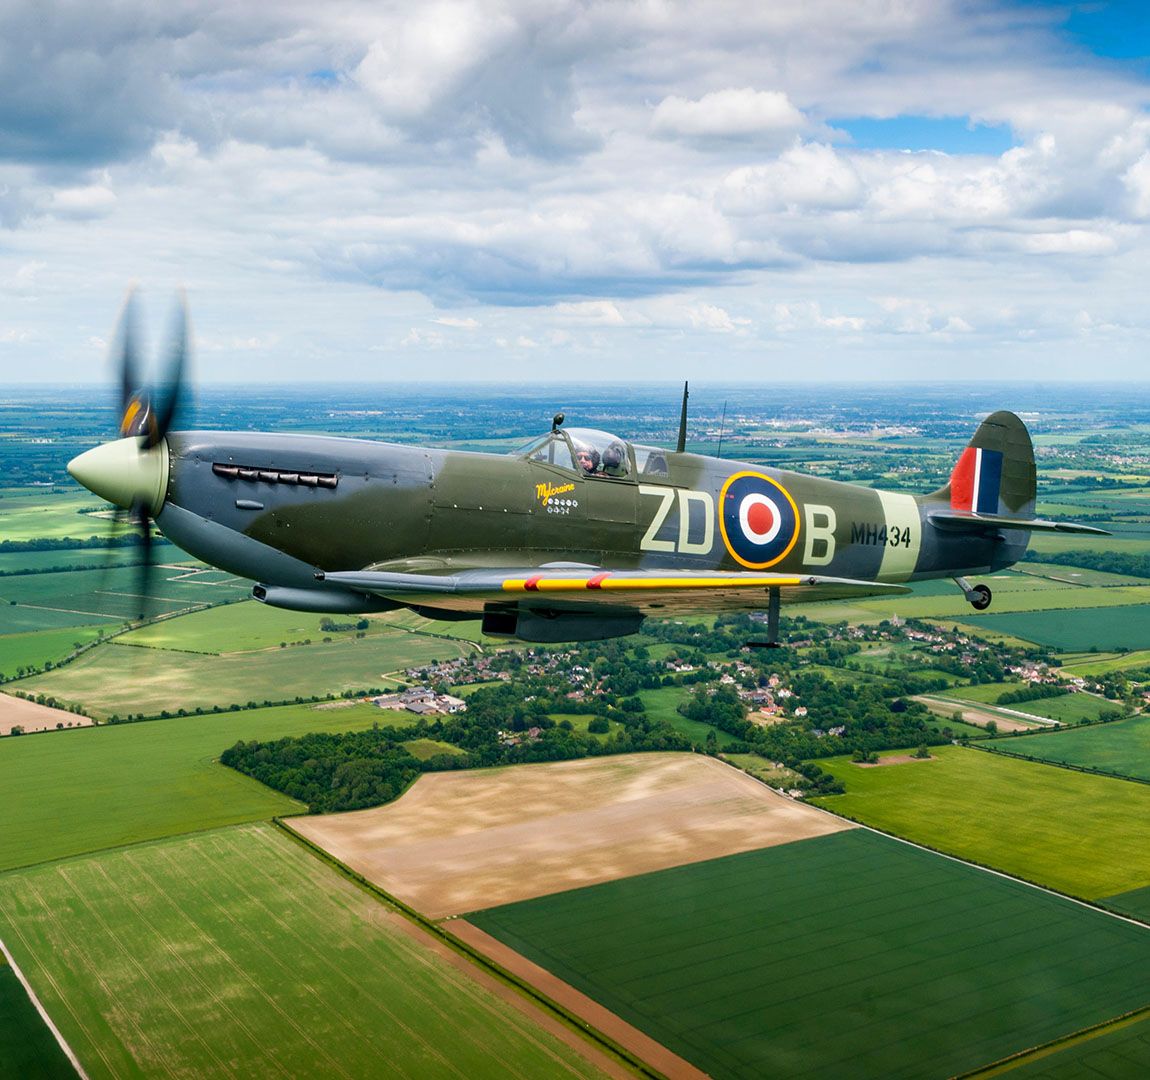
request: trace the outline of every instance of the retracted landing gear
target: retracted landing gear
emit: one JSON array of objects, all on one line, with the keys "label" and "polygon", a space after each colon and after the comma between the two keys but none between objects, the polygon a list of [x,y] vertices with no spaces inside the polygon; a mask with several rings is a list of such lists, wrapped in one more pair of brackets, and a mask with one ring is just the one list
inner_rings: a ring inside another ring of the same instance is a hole
[{"label": "retracted landing gear", "polygon": [[990,607],[992,600],[992,593],[989,587],[983,584],[971,585],[965,577],[954,577],[954,581],[963,592],[965,597],[975,610],[982,611]]},{"label": "retracted landing gear", "polygon": [[777,588],[768,589],[767,626],[767,641],[749,641],[745,643],[744,648],[753,649],[767,648],[772,649],[781,647],[778,640],[779,632],[780,593]]}]

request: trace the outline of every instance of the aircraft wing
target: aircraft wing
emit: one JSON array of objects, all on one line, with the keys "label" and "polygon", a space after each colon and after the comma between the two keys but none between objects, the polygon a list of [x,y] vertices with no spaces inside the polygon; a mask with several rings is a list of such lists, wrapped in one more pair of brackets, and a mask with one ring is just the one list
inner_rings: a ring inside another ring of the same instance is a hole
[{"label": "aircraft wing", "polygon": [[665,570],[658,569],[604,570],[597,568],[551,568],[545,567],[468,569],[445,574],[421,574],[374,571],[324,573],[322,580],[328,584],[381,596],[405,605],[460,610],[480,610],[487,604],[513,604],[561,609],[581,609],[601,605],[651,614],[690,611],[713,611],[734,608],[757,610],[767,607],[768,591],[778,589],[781,601],[788,603],[873,596],[892,596],[911,592],[907,586],[825,576],[744,572]]},{"label": "aircraft wing", "polygon": [[928,520],[937,527],[951,531],[981,532],[994,531],[1005,528],[1032,531],[1071,534],[1112,535],[1106,530],[1083,524],[1034,518],[1025,518],[942,508],[928,512]]}]

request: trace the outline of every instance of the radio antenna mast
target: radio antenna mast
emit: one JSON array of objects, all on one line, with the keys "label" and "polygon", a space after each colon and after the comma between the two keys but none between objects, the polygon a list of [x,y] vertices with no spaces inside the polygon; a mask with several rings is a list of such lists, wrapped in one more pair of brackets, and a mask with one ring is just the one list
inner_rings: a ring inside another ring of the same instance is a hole
[{"label": "radio antenna mast", "polygon": [[685,452],[686,438],[688,398],[689,396],[687,380],[684,385],[681,409],[680,423],[677,443],[676,448],[676,452],[681,453]]}]

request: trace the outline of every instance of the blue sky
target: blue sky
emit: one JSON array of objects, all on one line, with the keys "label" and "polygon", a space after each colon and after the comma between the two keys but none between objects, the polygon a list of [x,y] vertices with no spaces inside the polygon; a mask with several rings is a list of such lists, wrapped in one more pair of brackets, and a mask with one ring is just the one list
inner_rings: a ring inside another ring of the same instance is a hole
[{"label": "blue sky", "polygon": [[587,379],[1044,380],[1143,378],[1150,334],[1143,284],[1150,279],[1150,19],[1136,3],[994,3],[977,0],[819,0],[777,4],[599,0],[338,0],[241,6],[219,0],[123,0],[112,6],[12,0],[0,7],[0,382],[91,381],[106,376],[108,339],[128,285],[141,285],[152,339],[159,339],[172,291],[186,286],[193,310],[197,377],[209,381]]}]

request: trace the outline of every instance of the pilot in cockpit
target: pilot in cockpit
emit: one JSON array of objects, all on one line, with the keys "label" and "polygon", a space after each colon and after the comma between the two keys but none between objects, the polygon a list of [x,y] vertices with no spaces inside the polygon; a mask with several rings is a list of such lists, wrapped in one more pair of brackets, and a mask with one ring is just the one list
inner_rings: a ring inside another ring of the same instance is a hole
[{"label": "pilot in cockpit", "polygon": [[577,443],[575,447],[576,461],[583,472],[589,475],[596,473],[600,462],[600,456],[597,450],[585,444]]}]

